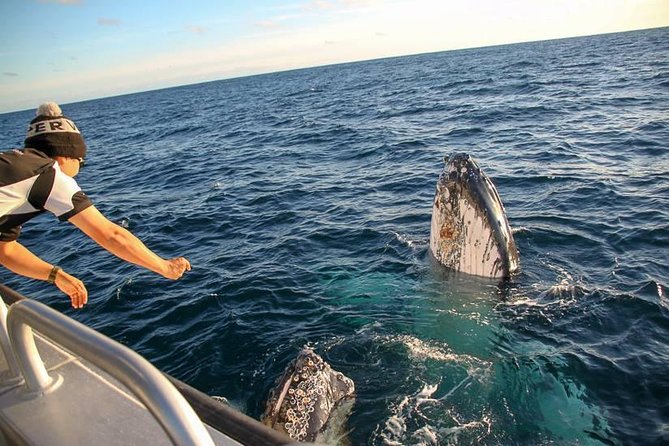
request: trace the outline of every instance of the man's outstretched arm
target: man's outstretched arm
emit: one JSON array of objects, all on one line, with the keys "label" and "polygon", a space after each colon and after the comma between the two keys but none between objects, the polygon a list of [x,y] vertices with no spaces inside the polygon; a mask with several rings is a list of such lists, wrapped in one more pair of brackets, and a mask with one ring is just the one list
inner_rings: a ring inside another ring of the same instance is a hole
[{"label": "man's outstretched arm", "polygon": [[183,256],[166,260],[157,255],[147,247],[136,237],[126,229],[112,222],[99,212],[95,206],[90,206],[68,220],[102,247],[123,260],[143,267],[167,278],[175,280],[180,278],[184,272],[191,269],[190,263]]}]

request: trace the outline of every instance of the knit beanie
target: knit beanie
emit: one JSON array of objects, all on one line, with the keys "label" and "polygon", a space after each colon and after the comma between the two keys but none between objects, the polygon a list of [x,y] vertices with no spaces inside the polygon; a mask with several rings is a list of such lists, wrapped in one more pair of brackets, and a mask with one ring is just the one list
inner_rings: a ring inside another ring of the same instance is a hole
[{"label": "knit beanie", "polygon": [[72,158],[84,158],[86,155],[87,148],[80,132],[72,120],[64,116],[58,104],[50,101],[39,106],[37,110],[36,117],[30,123],[27,135],[23,145],[27,148],[32,148],[41,151],[50,157],[60,156]]}]

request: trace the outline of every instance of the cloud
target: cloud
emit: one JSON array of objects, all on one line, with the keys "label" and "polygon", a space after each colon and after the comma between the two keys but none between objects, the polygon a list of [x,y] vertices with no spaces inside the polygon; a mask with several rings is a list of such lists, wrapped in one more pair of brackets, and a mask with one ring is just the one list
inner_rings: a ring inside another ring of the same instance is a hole
[{"label": "cloud", "polygon": [[122,23],[122,21],[118,19],[101,17],[97,19],[97,21],[98,25],[103,26],[120,26]]},{"label": "cloud", "polygon": [[345,10],[355,9],[371,7],[372,6],[381,7],[385,4],[383,0],[313,0],[304,6],[304,9],[311,10],[332,10],[336,9],[340,10],[344,9]]},{"label": "cloud", "polygon": [[83,4],[83,0],[37,0],[41,3],[51,3],[67,5],[78,5]]},{"label": "cloud", "polygon": [[325,11],[354,9],[363,8],[371,6],[382,5],[383,2],[379,0],[312,0],[302,5],[302,9],[306,11]]},{"label": "cloud", "polygon": [[347,6],[351,6],[355,7],[360,6],[368,6],[377,4],[381,5],[384,1],[376,0],[338,0],[338,3]]},{"label": "cloud", "polygon": [[208,30],[208,28],[203,26],[191,25],[185,26],[187,31],[194,34],[205,34]]},{"label": "cloud", "polygon": [[281,25],[277,20],[261,20],[263,21],[258,21],[254,23],[254,26],[260,28],[273,30],[274,29],[278,29],[283,27],[282,23]]},{"label": "cloud", "polygon": [[17,77],[19,76],[18,73],[12,72],[4,72],[3,75],[9,77]]},{"label": "cloud", "polygon": [[317,10],[329,10],[334,8],[335,6],[333,2],[325,0],[314,0],[303,6],[303,8],[308,11]]}]

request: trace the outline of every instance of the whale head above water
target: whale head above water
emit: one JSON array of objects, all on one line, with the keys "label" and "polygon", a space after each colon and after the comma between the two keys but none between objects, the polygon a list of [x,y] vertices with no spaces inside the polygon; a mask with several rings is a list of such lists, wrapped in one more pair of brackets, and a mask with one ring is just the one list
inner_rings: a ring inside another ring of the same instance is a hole
[{"label": "whale head above water", "polygon": [[290,363],[270,394],[262,419],[263,423],[277,430],[285,433],[294,440],[310,442],[316,441],[317,436],[331,427],[334,411],[339,408],[351,408],[346,402],[352,402],[355,391],[354,383],[351,379],[336,371],[310,348],[303,348],[295,360]]},{"label": "whale head above water", "polygon": [[501,200],[493,183],[482,171],[478,165],[467,153],[456,153],[449,157],[437,184],[432,213],[430,241],[430,251],[440,263],[453,270],[479,276],[494,278],[507,278],[519,269],[519,256],[511,230]]}]

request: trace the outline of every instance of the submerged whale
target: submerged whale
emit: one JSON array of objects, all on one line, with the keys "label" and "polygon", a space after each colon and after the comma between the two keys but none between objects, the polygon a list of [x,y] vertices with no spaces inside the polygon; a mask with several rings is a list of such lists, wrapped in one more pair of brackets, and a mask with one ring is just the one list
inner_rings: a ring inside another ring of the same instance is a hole
[{"label": "submerged whale", "polygon": [[[351,379],[336,371],[310,348],[303,348],[295,360],[290,363],[270,394],[261,421],[273,429],[283,432],[296,441],[314,442],[322,435],[328,436],[324,431],[340,427],[347,416],[336,417],[335,411],[347,411],[351,408],[355,392],[354,384]],[[339,426],[333,426],[335,418],[339,418]]]},{"label": "submerged whale", "polygon": [[456,153],[445,159],[445,167],[438,180],[432,212],[430,243],[430,251],[440,263],[453,270],[484,277],[495,278],[507,278],[519,269],[519,257],[515,242],[501,200],[493,183],[481,170],[477,163],[466,153]]}]

